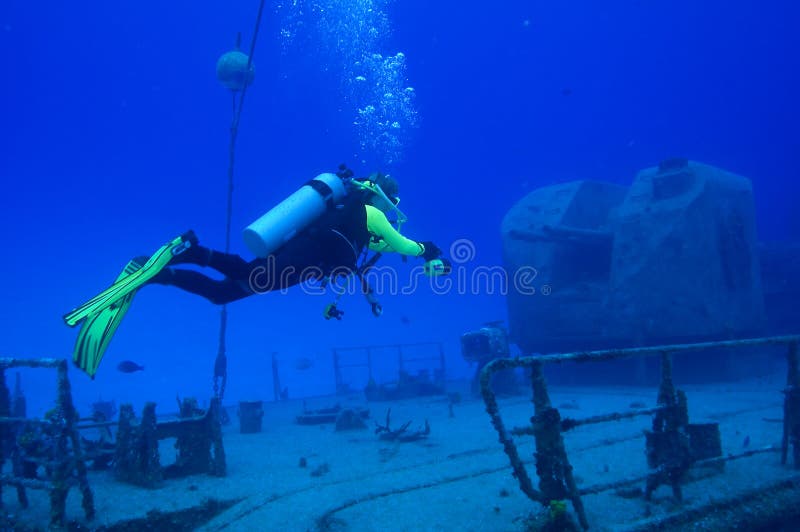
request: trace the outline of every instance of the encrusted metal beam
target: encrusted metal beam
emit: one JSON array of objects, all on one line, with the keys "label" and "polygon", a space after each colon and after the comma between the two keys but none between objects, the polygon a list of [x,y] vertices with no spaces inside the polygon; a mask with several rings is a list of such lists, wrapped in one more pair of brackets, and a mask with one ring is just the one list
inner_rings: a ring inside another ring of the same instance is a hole
[{"label": "encrusted metal beam", "polygon": [[0,359],[0,368],[4,369],[21,367],[38,368],[56,368],[60,365],[65,362],[63,359],[43,358],[35,359],[23,359],[17,358],[5,357]]}]

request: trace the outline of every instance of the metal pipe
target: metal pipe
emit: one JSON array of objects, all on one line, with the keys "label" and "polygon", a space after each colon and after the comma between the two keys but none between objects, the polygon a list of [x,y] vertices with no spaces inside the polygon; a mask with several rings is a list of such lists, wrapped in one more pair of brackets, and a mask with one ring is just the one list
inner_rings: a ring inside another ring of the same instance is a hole
[{"label": "metal pipe", "polygon": [[632,348],[580,352],[495,359],[485,366],[482,371],[492,373],[500,370],[518,367],[531,367],[536,363],[588,362],[645,356],[651,356],[669,353],[699,351],[709,349],[751,347],[770,345],[789,345],[800,341],[800,335],[761,338],[708,342],[689,344],[677,344]]}]

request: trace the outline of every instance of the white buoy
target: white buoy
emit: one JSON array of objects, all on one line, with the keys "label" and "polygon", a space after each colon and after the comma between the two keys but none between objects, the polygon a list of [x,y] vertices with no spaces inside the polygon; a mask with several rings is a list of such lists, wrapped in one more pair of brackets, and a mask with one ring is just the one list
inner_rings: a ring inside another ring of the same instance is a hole
[{"label": "white buoy", "polygon": [[216,66],[216,71],[217,79],[227,88],[233,90],[240,90],[254,81],[254,68],[252,63],[248,71],[248,56],[240,51],[237,50],[224,53],[218,60]]}]

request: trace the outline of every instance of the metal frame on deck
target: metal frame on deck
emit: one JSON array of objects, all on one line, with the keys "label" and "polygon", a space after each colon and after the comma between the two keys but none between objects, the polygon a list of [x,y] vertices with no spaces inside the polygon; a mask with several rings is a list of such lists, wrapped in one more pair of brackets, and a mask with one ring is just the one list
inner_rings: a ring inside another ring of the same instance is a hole
[{"label": "metal frame on deck", "polygon": [[[65,526],[66,499],[70,487],[77,483],[82,494],[82,505],[87,519],[92,520],[95,514],[93,494],[88,482],[87,473],[76,424],[77,416],[72,399],[71,388],[67,374],[67,360],[47,358],[33,359],[0,358],[0,449],[0,466],[7,459],[11,459],[14,473],[0,476],[0,506],[2,506],[2,485],[16,485],[19,503],[23,508],[28,506],[26,488],[50,490],[51,526],[57,528]],[[44,419],[10,417],[9,391],[6,385],[5,372],[9,368],[54,368],[57,374],[56,406],[47,413]],[[48,472],[48,479],[25,478],[22,474],[22,458],[18,452],[12,452],[11,456],[4,456],[5,449],[17,449],[16,441],[18,434],[25,427],[33,427],[44,435],[48,441],[42,442],[50,447],[46,457],[24,457],[29,461],[38,459]],[[7,447],[3,444],[11,440],[14,444]]]},{"label": "metal frame on deck", "polygon": [[[644,494],[647,499],[660,484],[670,484],[676,499],[682,500],[681,486],[690,467],[714,465],[764,452],[781,452],[781,464],[786,464],[789,449],[791,445],[794,469],[800,469],[800,362],[798,355],[799,335],[786,336],[596,351],[496,359],[485,366],[480,375],[481,392],[493,425],[496,429],[522,491],[532,500],[548,505],[570,499],[583,529],[589,528],[581,496],[635,484],[642,481],[646,482]],[[701,459],[692,458],[689,448],[690,429],[701,427],[689,425],[686,395],[674,387],[672,376],[672,354],[713,349],[734,349],[783,345],[787,347],[787,386],[784,390],[784,411],[782,444],[780,449],[768,448]],[[657,407],[633,412],[613,412],[579,420],[561,417],[559,410],[551,405],[543,370],[545,364],[569,362],[588,362],[652,356],[661,356],[661,380],[658,396]],[[576,485],[563,441],[563,433],[582,425],[610,422],[645,415],[653,415],[653,430],[646,433],[649,471],[641,476],[579,489]],[[513,368],[530,368],[534,408],[534,415],[529,426],[507,430],[500,414],[498,403],[490,385],[492,373]],[[536,469],[540,484],[536,490],[511,436],[533,435],[536,443]]]}]

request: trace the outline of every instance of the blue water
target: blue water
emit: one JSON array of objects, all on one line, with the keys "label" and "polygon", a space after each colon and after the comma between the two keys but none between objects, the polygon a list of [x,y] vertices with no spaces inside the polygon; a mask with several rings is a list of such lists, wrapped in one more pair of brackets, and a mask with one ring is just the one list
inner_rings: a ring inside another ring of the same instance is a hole
[{"label": "blue water", "polygon": [[[413,239],[436,241],[444,250],[456,239],[470,239],[476,251],[475,265],[501,265],[500,221],[511,205],[536,187],[567,180],[594,179],[629,185],[637,171],[668,157],[689,157],[752,178],[761,239],[796,239],[800,233],[797,170],[800,166],[798,36],[799,7],[793,2],[720,1],[504,2],[500,3],[347,0],[291,3],[267,1],[255,54],[256,80],[247,93],[237,145],[232,250],[249,257],[239,230],[313,176],[346,161],[360,176],[381,168],[400,180],[402,207],[411,219],[404,232]],[[252,36],[257,2],[34,2],[7,0],[0,7],[2,145],[0,149],[2,252],[1,356],[70,357],[76,331],[63,326],[61,315],[107,285],[131,256],[150,253],[165,241],[192,227],[207,246],[223,248],[231,94],[215,80],[215,60],[233,47],[239,30],[246,49]],[[410,295],[384,296],[385,315],[375,320],[360,296],[344,298],[345,320],[334,323],[321,318],[328,298],[271,294],[230,305],[228,399],[271,398],[270,354],[277,352],[292,396],[331,392],[330,350],[333,346],[426,341],[445,341],[451,376],[470,375],[457,347],[460,333],[506,315],[504,298],[487,293],[437,295],[424,285]],[[219,310],[203,299],[158,285],[141,291],[111,346],[95,382],[71,371],[77,407],[84,412],[97,397],[136,404],[152,399],[172,407],[175,395],[209,398]],[[32,410],[41,410],[52,401],[46,378],[26,372],[23,380]],[[125,358],[145,365],[144,373],[118,374],[116,364]],[[317,362],[311,370],[294,371],[292,360],[308,356]],[[385,262],[400,269],[411,267],[393,256]],[[376,85],[364,90],[356,76]]]}]

